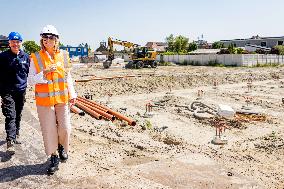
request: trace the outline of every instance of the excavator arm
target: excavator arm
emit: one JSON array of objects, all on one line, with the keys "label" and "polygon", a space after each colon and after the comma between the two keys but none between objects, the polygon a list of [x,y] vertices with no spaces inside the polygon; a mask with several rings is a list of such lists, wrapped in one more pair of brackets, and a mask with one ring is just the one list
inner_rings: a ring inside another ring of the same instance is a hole
[{"label": "excavator arm", "polygon": [[131,42],[118,40],[119,39],[112,39],[110,36],[108,39],[108,49],[109,53],[108,56],[108,60],[111,61],[114,59],[114,45],[118,45],[123,46],[127,48],[135,48],[139,47],[139,45]]}]

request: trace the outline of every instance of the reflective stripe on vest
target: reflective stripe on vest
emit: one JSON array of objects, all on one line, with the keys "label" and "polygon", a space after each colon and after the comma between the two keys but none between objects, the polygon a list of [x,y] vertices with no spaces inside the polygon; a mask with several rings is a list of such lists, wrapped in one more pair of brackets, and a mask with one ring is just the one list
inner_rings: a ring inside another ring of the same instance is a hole
[{"label": "reflective stripe on vest", "polygon": [[41,58],[38,52],[36,52],[35,55],[37,59],[37,60],[40,70],[39,72],[43,71],[44,68],[43,65]]},{"label": "reflective stripe on vest", "polygon": [[51,84],[56,83],[65,82],[67,81],[63,78],[57,78],[53,80],[46,80],[48,81],[47,84]]},{"label": "reflective stripe on vest", "polygon": [[59,91],[47,93],[39,92],[35,92],[35,96],[38,97],[42,98],[51,97],[57,96],[66,95],[68,94],[68,90],[66,89],[63,91]]}]

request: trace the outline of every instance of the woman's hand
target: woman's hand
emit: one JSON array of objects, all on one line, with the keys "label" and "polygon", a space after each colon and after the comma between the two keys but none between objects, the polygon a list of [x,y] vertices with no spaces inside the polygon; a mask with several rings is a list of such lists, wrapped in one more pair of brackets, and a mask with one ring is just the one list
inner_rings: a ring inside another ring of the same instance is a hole
[{"label": "woman's hand", "polygon": [[57,65],[55,64],[51,64],[49,67],[43,70],[43,74],[45,75],[51,72],[52,72],[56,71],[57,67]]},{"label": "woman's hand", "polygon": [[76,98],[71,99],[69,100],[70,106],[71,106],[75,105],[76,101]]}]

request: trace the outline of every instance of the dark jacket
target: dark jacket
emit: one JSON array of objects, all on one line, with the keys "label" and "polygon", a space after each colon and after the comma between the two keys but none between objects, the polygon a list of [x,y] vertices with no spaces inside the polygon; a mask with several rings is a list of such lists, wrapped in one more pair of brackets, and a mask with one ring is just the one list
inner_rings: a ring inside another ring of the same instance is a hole
[{"label": "dark jacket", "polygon": [[30,64],[30,60],[29,55],[24,52],[21,49],[18,55],[14,54],[10,49],[6,51],[1,53],[0,54],[0,93],[19,91],[23,91],[26,89],[27,85],[27,80],[29,69]]}]

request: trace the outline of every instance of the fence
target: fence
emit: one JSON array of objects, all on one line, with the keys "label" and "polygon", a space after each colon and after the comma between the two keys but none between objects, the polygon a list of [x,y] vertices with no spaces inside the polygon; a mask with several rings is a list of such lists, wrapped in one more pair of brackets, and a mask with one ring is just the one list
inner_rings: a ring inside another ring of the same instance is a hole
[{"label": "fence", "polygon": [[211,62],[219,63],[224,65],[227,66],[252,66],[268,64],[283,64],[284,66],[284,56],[282,55],[275,55],[267,54],[269,55],[255,54],[220,54],[222,55],[215,54],[211,54],[209,55],[158,55],[157,58],[158,61],[171,62],[183,64],[188,63],[186,64],[201,65],[207,65]]}]

